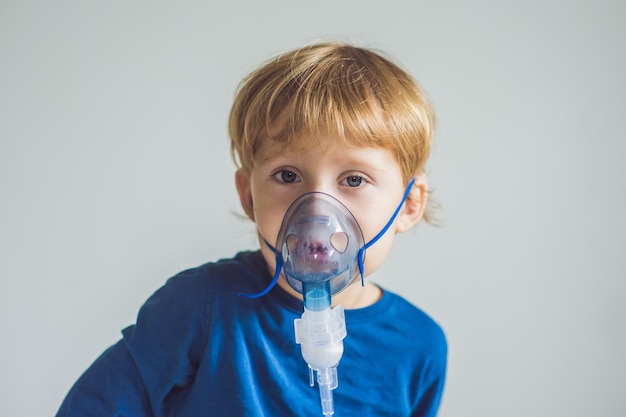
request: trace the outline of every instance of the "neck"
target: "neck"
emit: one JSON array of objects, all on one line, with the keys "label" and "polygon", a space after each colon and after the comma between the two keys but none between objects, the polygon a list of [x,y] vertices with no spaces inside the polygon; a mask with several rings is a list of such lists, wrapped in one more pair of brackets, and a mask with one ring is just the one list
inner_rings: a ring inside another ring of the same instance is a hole
[{"label": "neck", "polygon": [[[344,306],[347,309],[355,309],[367,307],[377,302],[382,297],[382,290],[377,286],[365,279],[365,286],[361,286],[359,279],[337,294],[332,297],[332,306],[334,307],[340,304]],[[294,290],[281,276],[277,284],[291,295],[301,300],[302,300],[303,295]]]}]

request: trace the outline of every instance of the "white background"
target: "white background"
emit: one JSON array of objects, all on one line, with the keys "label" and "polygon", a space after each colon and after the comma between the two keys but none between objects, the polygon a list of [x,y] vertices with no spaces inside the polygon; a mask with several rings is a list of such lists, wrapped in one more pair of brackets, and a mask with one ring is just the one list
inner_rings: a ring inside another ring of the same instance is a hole
[{"label": "white background", "polygon": [[120,337],[119,330],[133,322],[140,306],[168,277],[185,268],[255,247],[251,224],[239,219],[225,123],[237,82],[261,62],[279,52],[320,39],[347,40],[383,50],[424,84],[438,112],[438,131],[429,171],[444,227],[423,225],[399,238],[392,256],[376,278],[380,284],[399,292],[431,314],[446,330],[450,346],[448,381],[440,415],[446,417],[625,416],[626,330],[624,319],[626,224],[626,57],[626,5],[621,1],[530,0],[524,1],[369,1],[365,0],[273,1],[55,1],[1,0],[0,15],[0,416],[53,416],[70,386],[101,352]]}]

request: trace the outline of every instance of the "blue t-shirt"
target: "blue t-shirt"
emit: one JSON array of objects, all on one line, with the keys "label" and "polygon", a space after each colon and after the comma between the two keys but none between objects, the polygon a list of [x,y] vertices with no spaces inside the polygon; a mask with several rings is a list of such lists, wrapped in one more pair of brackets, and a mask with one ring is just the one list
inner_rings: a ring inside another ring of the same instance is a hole
[{"label": "blue t-shirt", "polygon": [[[232,416],[322,416],[318,388],[309,387],[309,371],[294,337],[293,321],[302,315],[303,303],[277,286],[268,295],[255,299],[238,296],[239,293],[257,293],[267,286],[271,278],[261,252],[240,252],[236,257],[185,271],[172,278],[148,300],[140,310],[136,324],[123,330],[123,339],[104,352],[73,386],[56,417],[75,416],[173,417]],[[393,416],[435,416],[443,390],[447,353],[445,336],[439,326],[423,312],[392,292],[384,291],[382,298],[374,304],[365,308],[346,311],[347,336],[344,340],[344,354],[338,366],[339,387],[333,391],[336,417]]]}]

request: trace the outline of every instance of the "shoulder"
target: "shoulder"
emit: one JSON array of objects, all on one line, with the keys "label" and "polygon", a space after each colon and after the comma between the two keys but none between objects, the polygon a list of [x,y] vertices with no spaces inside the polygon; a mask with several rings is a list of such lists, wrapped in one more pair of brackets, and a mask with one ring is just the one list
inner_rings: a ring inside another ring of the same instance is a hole
[{"label": "shoulder", "polygon": [[[408,415],[411,410],[436,410],[444,385],[447,363],[447,341],[442,327],[424,311],[397,294],[384,290],[384,295],[377,303],[361,310],[346,310],[346,324],[348,328],[348,336],[345,340],[346,350],[341,366],[359,376],[358,385],[364,390],[361,380],[374,381],[368,383],[373,392],[381,391],[395,402],[398,407],[406,407],[402,412],[386,410],[385,415]],[[367,358],[378,365],[365,367],[359,358]],[[372,405],[378,407],[387,402],[378,398],[377,403]],[[425,412],[416,412],[411,415],[435,415]]]},{"label": "shoulder", "polygon": [[386,289],[382,289],[384,295],[376,303],[363,309],[351,310],[347,310],[346,314],[352,321],[368,325],[375,324],[384,324],[385,328],[399,336],[410,337],[412,340],[418,337],[422,340],[427,340],[432,343],[445,345],[445,335],[441,326],[429,315],[424,311],[401,296]]},{"label": "shoulder", "polygon": [[396,294],[389,292],[385,295],[390,298],[390,303],[388,320],[394,321],[398,335],[396,340],[399,351],[404,351],[409,362],[416,366],[419,370],[422,387],[437,386],[442,389],[447,367],[448,347],[446,336],[442,327],[427,313],[404,298]]},{"label": "shoulder", "polygon": [[254,275],[260,273],[259,269],[264,266],[264,261],[260,251],[247,251],[237,253],[233,258],[224,258],[214,262],[209,262],[202,265],[184,270],[173,277],[172,280],[192,280],[200,278],[207,278],[222,275],[235,275],[239,276]]},{"label": "shoulder", "polygon": [[241,252],[234,257],[204,264],[200,266],[185,270],[168,279],[165,284],[150,296],[141,308],[138,318],[138,324],[148,318],[160,319],[164,316],[188,320],[194,317],[202,321],[206,320],[207,313],[218,299],[229,293],[234,298],[238,292],[245,292],[258,283],[263,266],[263,259],[259,252]]},{"label": "shoulder", "polygon": [[433,359],[445,362],[447,355],[447,341],[445,333],[442,327],[431,316],[421,309],[404,298],[392,292],[387,292],[386,296],[390,297],[391,301],[389,311],[391,317],[395,320],[398,331],[407,336],[412,345],[416,345],[423,351],[429,352]]},{"label": "shoulder", "polygon": [[442,328],[431,316],[421,309],[404,298],[394,293],[386,291],[386,296],[390,298],[390,302],[389,313],[395,316],[398,320],[398,325],[402,330],[413,334],[417,334],[428,339],[434,343],[442,344],[446,345],[446,340],[444,332]]},{"label": "shoulder", "polygon": [[259,281],[259,276],[267,275],[267,269],[260,251],[252,251],[250,252],[240,252],[235,257],[221,259],[215,262],[211,262],[192,268],[186,269],[167,280],[166,284],[162,289],[175,292],[179,291],[188,292],[196,292],[204,289],[208,286],[216,290],[223,288],[227,290],[230,289],[245,288]]},{"label": "shoulder", "polygon": [[438,362],[444,367],[447,355],[447,342],[445,334],[441,326],[427,313],[399,295],[387,290],[383,290],[383,296],[377,303],[363,309],[346,311],[347,325],[358,332],[360,337],[369,345],[391,347],[398,353],[403,352],[404,357],[430,362]]},{"label": "shoulder", "polygon": [[[234,300],[239,288],[247,288],[248,282],[258,281],[258,263],[261,256],[251,252],[243,252],[230,259],[224,259],[182,271],[171,278],[144,303],[139,312],[136,323],[123,331],[128,347],[142,352],[151,348],[147,345],[167,343],[193,343],[199,356],[203,337],[208,333],[216,305],[220,299]],[[229,292],[231,297],[224,297]]]}]

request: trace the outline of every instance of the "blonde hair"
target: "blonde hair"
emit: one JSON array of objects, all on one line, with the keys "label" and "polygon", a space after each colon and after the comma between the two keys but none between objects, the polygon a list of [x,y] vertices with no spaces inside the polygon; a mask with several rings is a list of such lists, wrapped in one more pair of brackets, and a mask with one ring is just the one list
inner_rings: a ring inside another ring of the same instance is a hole
[{"label": "blonde hair", "polygon": [[409,74],[380,54],[371,50],[344,43],[318,43],[280,55],[270,60],[243,79],[236,94],[229,118],[229,133],[231,140],[231,154],[237,166],[247,172],[253,168],[260,141],[271,140],[289,146],[307,146],[307,139],[325,137],[329,134],[354,146],[369,146],[390,149],[401,168],[405,182],[422,173],[430,151],[434,128],[434,113],[419,85]]}]

